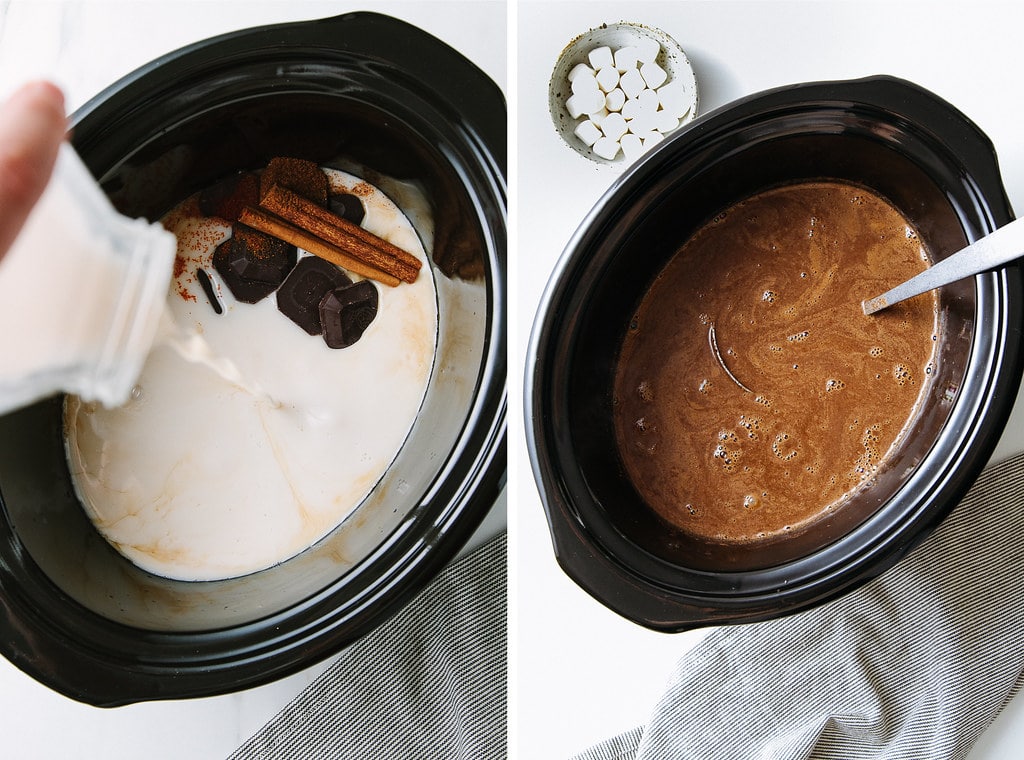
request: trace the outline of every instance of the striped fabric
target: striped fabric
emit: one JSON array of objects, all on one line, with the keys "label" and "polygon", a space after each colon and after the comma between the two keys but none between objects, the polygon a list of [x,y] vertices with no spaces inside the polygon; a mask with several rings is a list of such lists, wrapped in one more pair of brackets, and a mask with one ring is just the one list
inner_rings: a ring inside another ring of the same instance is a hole
[{"label": "striped fabric", "polygon": [[315,760],[409,759],[496,760],[506,757],[506,536],[502,534],[450,566],[393,619],[342,652],[337,661],[232,755],[230,760]]},{"label": "striped fabric", "polygon": [[824,606],[783,619],[715,630],[681,659],[647,724],[579,754],[575,760],[823,760],[941,760],[962,758],[1021,685],[1024,654],[1024,455],[987,469],[970,493],[938,531],[891,571],[858,590]]}]

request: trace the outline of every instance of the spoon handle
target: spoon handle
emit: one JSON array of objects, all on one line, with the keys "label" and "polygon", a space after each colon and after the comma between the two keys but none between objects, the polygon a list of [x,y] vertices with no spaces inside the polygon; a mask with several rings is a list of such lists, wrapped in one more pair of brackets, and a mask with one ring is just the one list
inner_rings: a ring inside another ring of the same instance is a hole
[{"label": "spoon handle", "polygon": [[865,314],[869,315],[924,292],[1009,263],[1024,256],[1024,219],[1017,219],[992,232],[913,277],[879,296],[863,301],[862,306]]}]

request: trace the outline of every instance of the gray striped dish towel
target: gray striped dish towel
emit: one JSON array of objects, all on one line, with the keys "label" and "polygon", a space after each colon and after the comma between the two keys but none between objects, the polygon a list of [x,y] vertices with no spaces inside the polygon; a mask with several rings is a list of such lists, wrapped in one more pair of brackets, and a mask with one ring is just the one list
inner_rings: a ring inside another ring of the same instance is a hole
[{"label": "gray striped dish towel", "polygon": [[894,568],[858,590],[818,608],[774,621],[715,629],[680,660],[647,724],[585,751],[574,760],[859,760],[940,760],[965,758],[974,742],[1019,689],[1024,668],[1024,455],[988,468],[963,501],[936,532]]},{"label": "gray striped dish towel", "polygon": [[497,760],[506,757],[506,714],[507,630],[506,537],[503,533],[449,566],[395,617],[343,651],[331,665],[276,716],[232,754],[230,760],[402,760],[406,759]]}]

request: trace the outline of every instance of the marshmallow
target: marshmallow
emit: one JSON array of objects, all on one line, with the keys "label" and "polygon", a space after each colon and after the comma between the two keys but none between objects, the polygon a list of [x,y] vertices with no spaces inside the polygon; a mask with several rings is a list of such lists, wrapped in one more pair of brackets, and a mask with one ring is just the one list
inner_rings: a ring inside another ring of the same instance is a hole
[{"label": "marshmallow", "polygon": [[585,145],[592,146],[596,141],[602,137],[602,131],[589,119],[584,119],[575,128],[574,133]]},{"label": "marshmallow", "polygon": [[619,86],[628,97],[635,97],[647,86],[639,70],[633,69],[623,74],[620,79]]},{"label": "marshmallow", "polygon": [[654,62],[646,62],[640,68],[640,73],[647,86],[652,89],[656,89],[662,86],[667,79],[667,74],[664,69]]},{"label": "marshmallow", "polygon": [[663,134],[667,134],[676,129],[679,125],[679,119],[667,111],[662,110],[656,112],[656,117],[655,121],[657,130]]},{"label": "marshmallow", "polygon": [[635,118],[642,111],[642,106],[639,100],[634,98],[630,98],[625,101],[620,110],[622,114],[627,120]]},{"label": "marshmallow", "polygon": [[584,105],[585,97],[577,94],[573,94],[565,101],[565,105],[570,117],[574,120],[578,118],[585,113]]},{"label": "marshmallow", "polygon": [[608,111],[620,111],[625,103],[626,99],[625,95],[620,88],[616,88],[607,93],[605,106]]},{"label": "marshmallow", "polygon": [[614,160],[618,154],[620,149],[620,145],[618,141],[609,137],[603,137],[594,144],[593,149],[595,154],[607,160]]},{"label": "marshmallow", "polygon": [[596,82],[600,89],[607,93],[618,87],[620,77],[618,70],[612,66],[601,69],[597,72],[596,78]]},{"label": "marshmallow", "polygon": [[575,119],[584,114],[591,114],[604,108],[605,96],[598,88],[593,90],[587,90],[574,94],[567,99],[565,104],[571,118]]},{"label": "marshmallow", "polygon": [[614,67],[614,61],[612,52],[610,47],[606,46],[602,46],[591,50],[588,56],[589,63],[596,71],[605,68]]},{"label": "marshmallow", "polygon": [[610,113],[603,121],[600,127],[605,136],[617,140],[628,130],[626,121],[620,113]]},{"label": "marshmallow", "polygon": [[592,75],[582,73],[575,78],[571,83],[571,90],[573,94],[578,94],[589,91],[599,89],[599,84],[596,78]]},{"label": "marshmallow", "polygon": [[636,97],[636,99],[641,106],[645,109],[656,111],[660,106],[660,101],[658,93],[651,89],[643,89]]},{"label": "marshmallow", "polygon": [[665,139],[661,133],[656,131],[652,131],[641,136],[643,144],[644,150],[648,150]]},{"label": "marshmallow", "polygon": [[589,118],[596,126],[600,127],[605,119],[610,113],[607,108],[601,108],[589,114]]},{"label": "marshmallow", "polygon": [[624,155],[627,160],[632,160],[640,156],[643,152],[643,146],[642,139],[637,135],[629,133],[622,136],[620,140],[620,144],[623,151]]},{"label": "marshmallow", "polygon": [[666,84],[657,90],[661,106],[664,110],[681,119],[690,110],[692,102],[682,82],[674,81]]},{"label": "marshmallow", "polygon": [[639,51],[635,46],[625,46],[615,51],[613,55],[615,68],[619,71],[623,73],[631,69],[637,68]]},{"label": "marshmallow", "polygon": [[579,63],[568,73],[567,77],[568,81],[573,82],[578,76],[587,75],[592,77],[595,75],[595,71],[591,67],[584,63]]},{"label": "marshmallow", "polygon": [[604,109],[606,95],[599,89],[598,89],[581,94],[585,98],[583,102],[585,113],[591,114]]},{"label": "marshmallow", "polygon": [[633,44],[637,51],[638,61],[642,63],[654,62],[661,51],[660,43],[653,39],[646,37],[642,37]]},{"label": "marshmallow", "polygon": [[634,118],[628,122],[629,131],[638,135],[642,135],[657,129],[657,112],[653,112],[642,109]]}]

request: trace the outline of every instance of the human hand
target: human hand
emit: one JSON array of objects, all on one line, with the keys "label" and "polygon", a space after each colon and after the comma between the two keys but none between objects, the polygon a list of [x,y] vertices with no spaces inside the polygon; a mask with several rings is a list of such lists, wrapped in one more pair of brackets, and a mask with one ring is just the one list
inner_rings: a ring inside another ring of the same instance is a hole
[{"label": "human hand", "polygon": [[63,94],[56,86],[48,82],[39,81],[22,85],[0,108],[0,260],[9,249],[33,207],[41,195],[52,173],[58,150],[67,129]]}]

